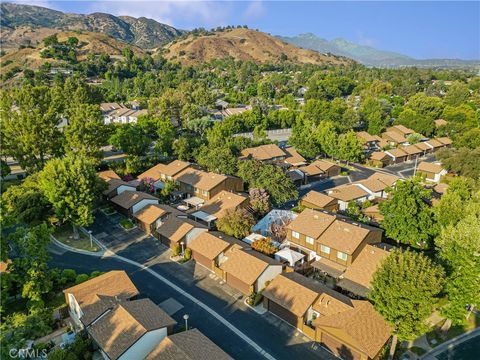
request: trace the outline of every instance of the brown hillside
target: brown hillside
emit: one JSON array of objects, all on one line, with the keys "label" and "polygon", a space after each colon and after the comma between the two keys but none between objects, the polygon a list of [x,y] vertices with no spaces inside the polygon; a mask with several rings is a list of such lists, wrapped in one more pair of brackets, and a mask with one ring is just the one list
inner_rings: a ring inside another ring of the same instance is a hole
[{"label": "brown hillside", "polygon": [[178,61],[184,64],[193,64],[231,57],[239,60],[248,61],[252,61],[260,63],[273,62],[278,62],[282,53],[287,56],[287,60],[296,63],[305,64],[328,65],[345,65],[352,64],[353,60],[332,55],[325,55],[311,50],[301,49],[265,33],[249,29],[240,28],[220,32],[216,32],[210,35],[195,36],[191,35],[184,39],[170,43],[165,47],[166,51],[164,56],[168,59],[174,61]]},{"label": "brown hillside", "polygon": [[58,60],[41,58],[40,54],[44,47],[42,40],[48,36],[56,33],[59,41],[64,41],[69,37],[77,37],[80,43],[80,47],[77,51],[77,59],[80,61],[85,59],[89,53],[97,54],[106,53],[112,56],[120,56],[125,47],[131,48],[135,54],[140,55],[144,53],[142,49],[127,43],[99,33],[70,31],[64,32],[48,28],[30,29],[25,28],[12,30],[2,34],[4,44],[30,44],[36,48],[27,48],[15,50],[10,47],[10,51],[1,58],[1,62],[6,65],[2,67],[2,73],[7,71],[15,67],[37,69],[45,62],[58,63]]}]

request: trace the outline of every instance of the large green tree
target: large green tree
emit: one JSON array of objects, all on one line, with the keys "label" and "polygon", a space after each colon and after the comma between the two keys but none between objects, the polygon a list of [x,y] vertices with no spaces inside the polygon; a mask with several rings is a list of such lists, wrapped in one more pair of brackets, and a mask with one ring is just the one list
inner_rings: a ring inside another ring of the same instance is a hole
[{"label": "large green tree", "polygon": [[283,171],[279,166],[264,164],[254,160],[244,160],[239,163],[238,170],[238,175],[249,185],[249,189],[255,188],[264,189],[269,193],[271,202],[276,205],[281,205],[290,200],[295,199],[298,195],[296,188],[292,181]]},{"label": "large green tree", "polygon": [[409,98],[407,103],[405,106],[406,109],[409,109],[415,112],[419,115],[426,118],[434,120],[440,118],[443,110],[443,105],[442,101],[439,97],[433,96],[428,96],[424,93],[417,93]]},{"label": "large green tree", "polygon": [[470,95],[469,89],[467,85],[461,82],[455,81],[452,85],[448,87],[447,93],[444,99],[445,104],[452,106],[458,106],[466,102]]},{"label": "large green tree", "polygon": [[409,251],[393,250],[374,274],[372,282],[372,290],[368,297],[374,302],[375,309],[394,327],[396,335],[403,340],[410,340],[425,332],[427,326],[425,321],[431,314],[436,302],[436,298],[442,289],[444,281],[444,273],[442,268],[435,264],[427,257],[419,253]]},{"label": "large green tree", "polygon": [[431,191],[425,189],[418,179],[409,179],[411,180],[398,181],[391,193],[391,197],[380,204],[380,211],[384,218],[380,225],[385,231],[386,236],[390,237],[398,242],[420,248],[428,248],[436,232],[436,228],[431,207],[427,202],[431,197]]},{"label": "large green tree", "polygon": [[252,228],[255,223],[255,220],[252,214],[251,214],[245,209],[240,208],[238,209],[231,209],[227,210],[222,218],[218,219],[216,224],[218,229],[228,235],[241,239],[245,237],[250,234]]},{"label": "large green tree", "polygon": [[97,197],[102,189],[102,183],[96,174],[94,160],[78,156],[67,156],[61,159],[53,159],[48,161],[44,168],[40,173],[38,178],[41,191],[50,203],[57,218],[63,222],[69,222],[73,225],[74,239],[79,239],[78,226],[85,226],[90,225],[93,221],[93,213],[94,201]]},{"label": "large green tree", "polygon": [[397,118],[396,123],[403,125],[414,130],[420,134],[422,134],[426,136],[430,136],[434,131],[435,127],[434,119],[425,116],[417,113],[413,110],[407,108],[402,111]]},{"label": "large green tree", "polygon": [[365,124],[368,132],[373,135],[380,135],[385,128],[387,123],[387,115],[386,110],[379,99],[370,97],[368,97],[363,100],[359,109],[360,120]]},{"label": "large green tree", "polygon": [[448,303],[443,309],[443,314],[457,324],[463,323],[468,313],[467,306],[474,307],[480,305],[480,213],[475,214],[467,213],[465,218],[461,220],[455,225],[449,225],[443,229],[440,235],[435,241],[438,251],[438,257],[445,266],[447,273],[445,291],[448,299]]},{"label": "large green tree", "polygon": [[107,143],[108,127],[104,125],[101,111],[97,105],[80,104],[68,110],[68,124],[64,130],[66,152],[82,156],[102,158],[102,154],[99,148]]},{"label": "large green tree", "polygon": [[237,171],[238,165],[238,159],[234,155],[230,148],[225,145],[218,147],[213,148],[208,145],[202,145],[198,150],[195,157],[198,164],[204,167],[210,171],[222,174],[234,175]]},{"label": "large green tree", "polygon": [[117,125],[114,134],[110,138],[109,142],[116,147],[120,149],[129,155],[138,156],[145,156],[151,143],[151,139],[146,135],[141,127],[137,125],[129,124],[125,124],[123,125]]},{"label": "large green tree", "polygon": [[358,162],[364,159],[364,152],[363,148],[362,143],[356,136],[352,129],[346,133],[339,136],[338,143],[338,147],[337,154],[339,158],[348,162]]},{"label": "large green tree", "polygon": [[49,156],[55,156],[61,153],[61,134],[57,127],[61,119],[62,107],[62,99],[47,87],[39,87],[26,86],[1,93],[0,110],[2,114],[0,122],[0,128],[2,139],[2,154],[13,158],[18,161],[19,165],[29,173],[37,171],[42,168]]},{"label": "large green tree", "polygon": [[480,147],[473,149],[464,148],[458,149],[441,149],[436,153],[436,157],[441,161],[443,166],[448,170],[473,179],[480,179]]}]

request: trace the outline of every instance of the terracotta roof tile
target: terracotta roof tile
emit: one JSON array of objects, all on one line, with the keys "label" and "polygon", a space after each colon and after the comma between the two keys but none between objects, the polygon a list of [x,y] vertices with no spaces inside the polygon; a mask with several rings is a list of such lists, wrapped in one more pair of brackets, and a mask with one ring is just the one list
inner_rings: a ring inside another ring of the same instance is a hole
[{"label": "terracotta roof tile", "polygon": [[294,166],[298,166],[305,165],[306,161],[304,157],[300,155],[294,147],[288,147],[284,149],[284,150],[287,155],[287,156],[284,161]]},{"label": "terracotta roof tile", "polygon": [[332,163],[327,161],[321,160],[317,160],[312,163],[306,166],[301,167],[298,169],[310,176],[314,176],[319,175],[325,173],[330,169],[333,167],[337,166],[338,168],[338,165]]},{"label": "terracotta roof tile", "polygon": [[370,232],[368,229],[341,220],[337,220],[332,223],[320,237],[318,241],[322,244],[350,255],[354,252]]},{"label": "terracotta roof tile", "polygon": [[391,140],[398,143],[403,143],[407,141],[405,137],[402,135],[396,132],[392,131],[387,131],[382,134],[382,136],[383,138],[389,141]]},{"label": "terracotta roof tile", "polygon": [[217,218],[221,218],[227,210],[231,209],[235,209],[248,201],[248,197],[243,195],[237,194],[223,190],[211,199],[206,202],[200,208],[194,211],[201,211],[214,216]]},{"label": "terracotta roof tile", "polygon": [[378,152],[374,152],[370,155],[370,159],[374,160],[381,161],[390,157],[384,152],[382,151],[376,151]]},{"label": "terracotta roof tile", "polygon": [[401,149],[399,148],[394,148],[396,149],[391,149],[386,151],[387,154],[390,154],[396,158],[403,157],[407,156],[407,153]]},{"label": "terracotta roof tile", "polygon": [[368,132],[364,131],[359,131],[361,132],[356,132],[355,134],[357,138],[357,139],[362,140],[365,142],[378,142],[379,140],[375,137],[369,134]]},{"label": "terracotta roof tile", "polygon": [[211,260],[215,259],[219,255],[231,246],[231,242],[227,241],[220,236],[216,236],[209,232],[204,232],[190,242],[188,247],[193,251],[198,253]]},{"label": "terracotta roof tile", "polygon": [[158,219],[164,215],[168,212],[158,204],[149,204],[142,209],[136,213],[134,215],[135,218],[144,223],[149,225],[153,223]]},{"label": "terracotta roof tile", "polygon": [[208,191],[214,188],[220,184],[227,179],[227,176],[222,175],[211,172],[207,172],[196,169],[188,168],[174,176],[175,180],[198,188],[202,190]]},{"label": "terracotta roof tile", "polygon": [[425,142],[421,142],[414,144],[414,145],[423,152],[424,151],[425,151],[432,149],[427,145],[426,146]]},{"label": "terracotta roof tile", "polygon": [[112,170],[105,170],[107,171],[98,172],[97,174],[100,178],[104,180],[113,179],[122,179]]},{"label": "terracotta roof tile", "polygon": [[414,144],[410,144],[412,145],[408,145],[401,148],[404,151],[408,154],[411,155],[419,154],[423,152],[423,151]]},{"label": "terracotta roof tile", "polygon": [[431,173],[438,174],[443,171],[444,171],[444,169],[440,164],[425,162],[420,162],[417,167],[417,171],[423,172],[427,172]]},{"label": "terracotta roof tile", "polygon": [[447,137],[438,137],[440,138],[436,138],[436,140],[444,145],[450,145],[452,144],[452,140]]},{"label": "terracotta roof tile", "polygon": [[429,140],[424,143],[430,144],[434,148],[444,147],[443,146],[445,145],[443,144],[436,139],[429,139]]},{"label": "terracotta roof tile", "polygon": [[368,196],[368,192],[353,184],[349,184],[347,185],[342,185],[328,190],[328,195],[335,198],[346,202]]},{"label": "terracotta roof tile", "polygon": [[387,129],[387,131],[392,131],[400,133],[405,136],[411,134],[415,133],[415,131],[402,125],[395,125]]}]

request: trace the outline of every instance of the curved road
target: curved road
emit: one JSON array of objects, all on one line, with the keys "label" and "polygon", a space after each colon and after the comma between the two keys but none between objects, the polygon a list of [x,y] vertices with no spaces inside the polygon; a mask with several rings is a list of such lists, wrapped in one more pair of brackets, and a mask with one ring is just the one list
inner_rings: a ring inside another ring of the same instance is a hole
[{"label": "curved road", "polygon": [[[330,353],[311,341],[305,341],[304,337],[293,329],[270,314],[259,315],[246,307],[240,299],[227,302],[224,297],[215,296],[214,290],[208,291],[197,285],[202,279],[194,278],[192,273],[190,279],[186,279],[181,265],[171,262],[154,263],[147,268],[140,264],[114,255],[99,257],[72,252],[52,243],[49,248],[51,256],[51,266],[62,268],[70,268],[75,270],[79,273],[89,273],[95,270],[106,271],[117,269],[125,270],[139,290],[142,296],[148,297],[157,304],[169,299],[174,299],[183,307],[171,316],[180,324],[184,324],[183,315],[189,314],[189,327],[197,328],[229,354],[236,359],[255,359],[266,358],[271,360],[276,359],[336,359]],[[217,316],[212,315],[212,310]]]}]

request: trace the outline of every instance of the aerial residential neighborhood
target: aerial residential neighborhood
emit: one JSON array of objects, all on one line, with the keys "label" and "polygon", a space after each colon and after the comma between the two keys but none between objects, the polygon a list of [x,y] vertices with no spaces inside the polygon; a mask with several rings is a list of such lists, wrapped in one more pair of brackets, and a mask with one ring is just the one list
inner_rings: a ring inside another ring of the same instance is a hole
[{"label": "aerial residential neighborhood", "polygon": [[[257,360],[335,360],[472,360],[480,358],[480,53],[480,4],[476,2],[354,2],[168,1],[132,2],[102,0],[85,2],[1,2],[0,100],[1,184],[0,305],[0,359],[101,360]],[[423,29],[397,24],[422,24]]]}]

